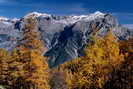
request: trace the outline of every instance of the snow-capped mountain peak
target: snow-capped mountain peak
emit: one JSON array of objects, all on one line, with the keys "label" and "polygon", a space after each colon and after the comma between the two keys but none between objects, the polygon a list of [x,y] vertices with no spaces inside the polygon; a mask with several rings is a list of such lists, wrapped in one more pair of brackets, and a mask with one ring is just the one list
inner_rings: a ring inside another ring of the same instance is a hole
[{"label": "snow-capped mountain peak", "polygon": [[73,16],[75,15],[71,16],[73,19],[79,19],[80,20],[88,18],[86,19],[92,19],[93,18],[94,19],[98,17],[102,17],[106,14],[99,12],[101,11],[98,11],[93,14],[86,15],[82,15],[76,16],[77,15]]},{"label": "snow-capped mountain peak", "polygon": [[10,20],[8,18],[0,16],[0,21],[5,21]]},{"label": "snow-capped mountain peak", "polygon": [[92,14],[86,15],[74,15],[70,16],[66,19],[60,20],[60,23],[71,24],[72,24],[79,21],[90,21],[100,18],[104,18],[104,16],[105,14],[98,11]]},{"label": "snow-capped mountain peak", "polygon": [[94,20],[98,18],[104,18],[104,15],[106,14],[99,12],[101,11],[98,11],[94,13],[89,15],[86,20]]},{"label": "snow-capped mountain peak", "polygon": [[[50,18],[51,19],[53,24],[55,23],[59,23],[67,25],[73,24],[79,21],[90,21],[100,18],[104,18],[104,15],[106,14],[104,14],[99,11],[96,12],[92,14],[86,15],[76,15],[64,16],[60,16],[52,15],[44,13],[33,12],[28,14],[25,16],[23,17],[26,18],[33,17],[33,18],[37,17],[35,18],[40,18],[41,16],[42,19],[46,17]],[[56,18],[58,19],[55,19]]]},{"label": "snow-capped mountain peak", "polygon": [[44,13],[43,13],[34,12],[30,13],[25,16],[24,17],[24,18],[33,17],[39,17],[40,16],[47,17],[51,16],[51,15]]},{"label": "snow-capped mountain peak", "polygon": [[96,15],[98,16],[99,14],[100,16],[105,15],[105,14],[99,11],[97,11],[93,14]]}]

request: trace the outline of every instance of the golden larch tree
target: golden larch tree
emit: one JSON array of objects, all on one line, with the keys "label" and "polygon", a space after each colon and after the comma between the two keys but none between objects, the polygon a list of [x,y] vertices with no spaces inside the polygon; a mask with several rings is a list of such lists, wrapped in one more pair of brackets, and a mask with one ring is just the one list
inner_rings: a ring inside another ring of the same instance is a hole
[{"label": "golden larch tree", "polygon": [[88,44],[85,48],[85,56],[81,57],[77,59],[75,59],[60,66],[65,70],[66,68],[70,73],[71,76],[72,74],[71,83],[69,79],[69,81],[68,85],[70,88],[71,89],[96,89],[103,88],[103,86],[106,80],[108,80],[108,76],[107,75],[119,64],[123,61],[123,56],[124,55],[120,54],[119,44],[116,40],[112,33],[110,31],[106,36],[102,38],[98,37],[92,37],[92,43]]},{"label": "golden larch tree", "polygon": [[1,79],[3,79],[2,83],[6,82],[5,84],[9,86],[9,89],[49,89],[48,80],[49,71],[48,69],[48,65],[45,57],[42,56],[42,54],[45,48],[43,45],[43,43],[40,39],[40,36],[36,26],[36,20],[32,18],[30,18],[26,19],[27,24],[26,22],[23,35],[23,38],[20,42],[17,48],[12,51],[12,52],[7,55],[7,52],[3,50],[0,50],[0,62],[1,60],[0,69],[0,75]]}]

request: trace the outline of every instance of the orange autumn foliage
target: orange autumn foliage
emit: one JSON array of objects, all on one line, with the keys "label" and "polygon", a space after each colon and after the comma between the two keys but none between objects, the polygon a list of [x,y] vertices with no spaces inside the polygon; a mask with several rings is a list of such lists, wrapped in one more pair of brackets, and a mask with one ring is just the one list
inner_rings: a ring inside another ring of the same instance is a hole
[{"label": "orange autumn foliage", "polygon": [[91,44],[87,44],[89,45],[85,48],[85,56],[79,58],[71,61],[69,62],[64,63],[66,64],[61,65],[61,68],[63,68],[63,70],[67,70],[70,75],[72,76],[68,83],[69,88],[72,89],[96,89],[103,88],[105,81],[108,80],[108,76],[107,75],[118,65],[123,61],[124,57],[121,53],[120,55],[119,43],[116,40],[114,36],[113,36],[111,32],[110,32],[103,38],[99,38],[95,37],[91,38],[93,39]]},{"label": "orange autumn foliage", "polygon": [[0,79],[1,77],[0,85],[8,86],[7,89],[49,89],[48,80],[48,76],[49,74],[48,69],[48,65],[45,57],[42,56],[42,50],[44,50],[44,47],[41,40],[40,39],[39,34],[36,30],[35,26],[35,22],[34,19],[27,19],[28,23],[26,24],[24,33],[24,37],[21,41],[18,47],[11,52],[9,54],[8,52],[4,50],[0,50],[1,58],[0,56],[0,61],[2,61],[0,67]]},{"label": "orange autumn foliage", "polygon": [[132,89],[133,85],[133,80],[132,82],[133,78],[133,70],[132,72],[133,68],[133,38],[130,38],[130,39],[118,42],[120,43],[120,49],[122,54],[123,52],[124,56],[124,61],[118,66],[114,68],[116,69],[112,69],[114,70],[110,73],[110,76],[108,80],[104,86],[104,89]]}]

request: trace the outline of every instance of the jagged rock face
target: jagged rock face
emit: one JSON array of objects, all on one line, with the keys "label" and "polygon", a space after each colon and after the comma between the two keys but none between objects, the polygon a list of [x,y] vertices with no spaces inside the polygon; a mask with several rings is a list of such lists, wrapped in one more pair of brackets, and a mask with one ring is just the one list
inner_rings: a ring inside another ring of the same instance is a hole
[{"label": "jagged rock face", "polygon": [[118,24],[118,23],[114,17],[108,14],[104,14],[99,12],[93,13],[95,14],[76,16],[56,16],[45,14],[35,13],[35,12],[27,15],[22,19],[18,20],[12,20],[0,21],[0,48],[5,48],[9,50],[10,50],[16,46],[18,42],[22,37],[23,36],[22,31],[24,25],[23,24],[25,23],[23,19],[27,18],[29,17],[33,17],[37,19],[38,25],[38,29],[41,33],[41,40],[43,40],[48,50],[44,54],[46,57],[47,55],[49,59],[49,66],[52,67],[56,66],[59,64],[64,63],[64,62],[78,57],[83,55],[83,51],[84,47],[89,41],[89,37],[94,34],[96,34],[99,36],[103,36],[109,31],[107,30],[111,30],[113,33],[118,39],[119,40],[123,40],[127,39],[131,36],[133,36],[133,30],[125,28],[124,28]]},{"label": "jagged rock face", "polygon": [[10,50],[14,48],[17,44],[17,41],[20,37],[21,39],[21,34],[19,30],[17,29],[15,29],[15,23],[11,21],[5,20],[7,21],[0,21],[0,48],[4,48],[8,50]]}]

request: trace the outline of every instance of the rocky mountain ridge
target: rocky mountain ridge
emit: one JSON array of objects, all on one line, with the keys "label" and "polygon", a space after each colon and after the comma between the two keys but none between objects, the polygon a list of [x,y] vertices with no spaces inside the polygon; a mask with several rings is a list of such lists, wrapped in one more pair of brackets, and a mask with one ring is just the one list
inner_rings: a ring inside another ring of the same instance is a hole
[{"label": "rocky mountain ridge", "polygon": [[0,48],[6,48],[7,50],[11,50],[17,46],[19,42],[19,41],[23,36],[23,32],[24,24],[26,23],[24,19],[32,17],[36,19],[37,21],[37,27],[41,34],[41,39],[44,42],[47,49],[47,50],[44,54],[46,57],[47,55],[49,59],[49,63],[50,67],[53,67],[58,65],[59,64],[64,63],[64,62],[83,55],[83,50],[84,46],[88,43],[89,39],[90,36],[94,34],[94,31],[97,35],[98,36],[103,36],[108,32],[109,28],[115,36],[116,36],[118,40],[125,40],[132,36],[133,36],[133,30],[121,26],[118,22],[113,16],[109,14],[105,14],[100,12],[96,12],[92,14],[87,15],[71,16],[60,16],[45,14],[34,12],[28,14],[22,18],[18,19],[9,19],[1,17],[0,18]]}]

